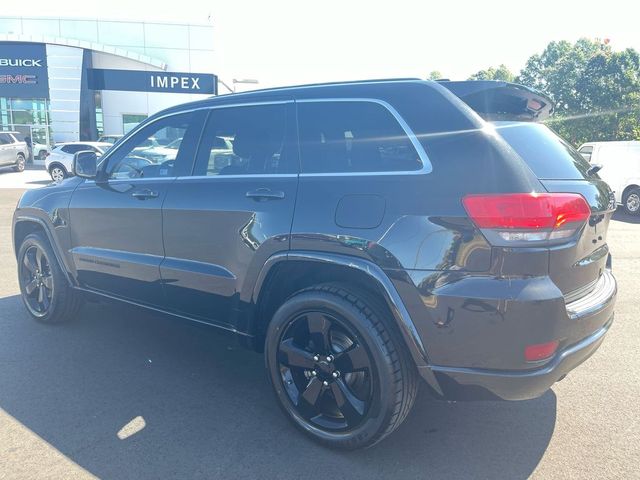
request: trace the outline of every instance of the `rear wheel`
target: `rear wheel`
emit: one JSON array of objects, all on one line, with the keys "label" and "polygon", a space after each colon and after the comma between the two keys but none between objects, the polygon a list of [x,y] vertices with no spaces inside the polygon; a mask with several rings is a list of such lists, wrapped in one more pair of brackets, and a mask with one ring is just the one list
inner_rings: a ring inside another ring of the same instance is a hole
[{"label": "rear wheel", "polygon": [[292,296],[278,309],[268,328],[265,351],[267,370],[280,405],[296,426],[315,440],[334,448],[351,449],[371,446],[384,438],[400,425],[412,407],[417,391],[417,375],[402,342],[384,322],[386,312],[374,299],[365,294],[334,284],[325,284],[300,291]]},{"label": "rear wheel", "polygon": [[625,210],[628,214],[635,215],[640,215],[640,188],[633,188],[628,191],[623,199],[623,205]]},{"label": "rear wheel", "polygon": [[13,170],[17,172],[21,172],[25,170],[25,165],[26,161],[24,155],[22,154],[18,154],[17,157],[15,167],[14,165]]},{"label": "rear wheel", "polygon": [[18,257],[18,270],[19,282],[23,301],[28,311],[33,318],[44,323],[59,323],[73,319],[77,315],[81,302],[79,294],[70,287],[57,261],[52,248],[46,238],[41,233],[33,233],[26,237],[19,248]]},{"label": "rear wheel", "polygon": [[66,178],[67,174],[66,169],[63,168],[65,167],[57,166],[58,165],[51,167],[50,172],[51,178],[56,182],[60,182]]}]

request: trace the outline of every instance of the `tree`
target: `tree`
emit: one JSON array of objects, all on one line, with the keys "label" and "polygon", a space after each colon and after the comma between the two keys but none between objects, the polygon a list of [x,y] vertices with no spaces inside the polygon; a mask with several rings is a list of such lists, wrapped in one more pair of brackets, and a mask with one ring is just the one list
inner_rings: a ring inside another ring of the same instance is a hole
[{"label": "tree", "polygon": [[513,82],[515,79],[515,75],[502,63],[498,68],[490,67],[488,69],[479,71],[469,77],[468,80],[497,80],[509,82]]},{"label": "tree", "polygon": [[586,141],[640,139],[640,54],[632,48],[616,53],[607,42],[582,38],[574,43],[565,41],[551,42],[542,53],[531,56],[515,82],[532,87],[549,96],[556,104],[556,113],[547,123],[575,145]]},{"label": "tree", "polygon": [[434,70],[430,72],[427,78],[429,80],[437,80],[442,79],[444,78],[441,72],[437,70]]}]

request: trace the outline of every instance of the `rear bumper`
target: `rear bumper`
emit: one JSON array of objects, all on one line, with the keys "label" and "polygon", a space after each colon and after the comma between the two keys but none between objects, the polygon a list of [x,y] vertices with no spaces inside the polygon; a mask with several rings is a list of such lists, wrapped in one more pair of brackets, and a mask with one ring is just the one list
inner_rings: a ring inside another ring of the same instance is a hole
[{"label": "rear bumper", "polygon": [[560,352],[547,364],[543,367],[538,369],[520,372],[497,371],[477,369],[433,366],[428,368],[434,375],[443,393],[445,398],[453,400],[522,400],[535,398],[541,395],[555,383],[563,378],[572,370],[586,360],[596,351],[603,341],[606,333],[612,324],[613,316],[608,323],[599,330],[580,342]]},{"label": "rear bumper", "polygon": [[615,300],[617,292],[616,280],[610,272],[606,270],[592,293],[581,299],[566,305],[566,315],[573,326],[570,330],[583,332],[590,327],[597,325],[595,332],[592,328],[587,335],[581,336],[579,340],[563,347],[550,359],[536,368],[516,370],[503,370],[431,365],[419,368],[421,375],[439,395],[450,400],[522,400],[535,398],[541,395],[555,383],[563,378],[572,370],[589,358],[600,346],[613,321]]}]

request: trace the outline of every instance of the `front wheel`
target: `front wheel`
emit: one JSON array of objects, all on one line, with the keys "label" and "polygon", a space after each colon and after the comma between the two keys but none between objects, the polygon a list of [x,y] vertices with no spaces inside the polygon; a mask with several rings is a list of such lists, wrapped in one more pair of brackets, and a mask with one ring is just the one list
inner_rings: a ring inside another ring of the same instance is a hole
[{"label": "front wheel", "polygon": [[59,166],[55,166],[50,169],[50,173],[52,180],[56,182],[60,182],[64,180],[67,176],[67,172],[66,171],[63,167]]},{"label": "front wheel", "polygon": [[28,311],[33,318],[44,323],[60,323],[73,319],[78,312],[81,302],[80,295],[71,288],[56,258],[52,248],[46,238],[41,233],[34,233],[27,236],[20,246],[18,254],[18,269],[19,283],[23,301]]},{"label": "front wheel", "polygon": [[288,299],[276,312],[268,328],[265,352],[267,370],[279,404],[297,427],[317,441],[331,447],[346,449],[368,447],[378,442],[395,430],[403,421],[413,405],[417,391],[417,375],[403,343],[383,320],[388,313],[372,298],[339,285],[325,284],[300,291]]},{"label": "front wheel", "polygon": [[640,215],[640,188],[633,188],[625,194],[623,201],[623,205],[626,212],[631,215]]},{"label": "front wheel", "polygon": [[25,162],[26,164],[25,158],[22,154],[18,154],[15,165],[12,169],[17,172],[21,172],[25,170]]}]

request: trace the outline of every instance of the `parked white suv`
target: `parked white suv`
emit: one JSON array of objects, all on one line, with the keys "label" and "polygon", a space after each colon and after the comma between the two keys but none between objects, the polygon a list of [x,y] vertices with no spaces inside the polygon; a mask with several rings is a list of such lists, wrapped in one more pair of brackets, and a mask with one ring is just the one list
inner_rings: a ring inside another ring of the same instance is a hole
[{"label": "parked white suv", "polygon": [[0,132],[0,167],[4,167],[11,166],[16,172],[22,172],[25,168],[25,164],[28,153],[27,147],[25,142],[19,141],[16,135],[20,135],[16,132]]},{"label": "parked white suv", "polygon": [[112,144],[101,142],[71,142],[56,145],[45,161],[46,168],[54,181],[59,182],[71,175],[73,158],[75,154],[80,151],[94,151],[99,157],[110,148]]},{"label": "parked white suv", "polygon": [[640,141],[618,141],[614,142],[591,142],[583,144],[578,150],[584,158],[594,165],[599,165],[603,166],[598,172],[599,176],[608,183],[614,193],[617,204],[622,205],[627,213],[634,215],[640,215]]}]

